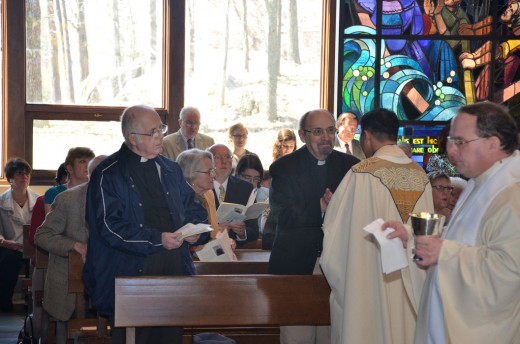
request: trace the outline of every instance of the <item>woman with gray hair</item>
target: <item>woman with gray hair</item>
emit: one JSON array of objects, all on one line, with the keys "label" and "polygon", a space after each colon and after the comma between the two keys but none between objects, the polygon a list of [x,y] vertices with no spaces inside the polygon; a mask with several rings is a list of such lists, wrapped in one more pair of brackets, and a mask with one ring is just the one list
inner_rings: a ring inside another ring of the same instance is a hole
[{"label": "woman with gray hair", "polygon": [[216,175],[214,165],[214,160],[211,152],[194,148],[181,152],[177,157],[176,161],[180,166],[185,178],[195,192],[199,200],[208,213],[208,221],[213,229],[211,233],[211,238],[214,239],[219,230],[218,219],[216,213],[216,207],[213,192],[213,182]]}]

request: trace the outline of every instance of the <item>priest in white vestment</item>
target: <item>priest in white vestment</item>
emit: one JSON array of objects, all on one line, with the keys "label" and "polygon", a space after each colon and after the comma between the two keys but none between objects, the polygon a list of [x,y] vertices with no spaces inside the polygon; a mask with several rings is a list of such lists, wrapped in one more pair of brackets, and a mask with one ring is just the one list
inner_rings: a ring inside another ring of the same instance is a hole
[{"label": "priest in white vestment", "polygon": [[517,126],[505,107],[489,102],[482,102],[460,108],[452,122],[447,148],[449,157],[459,173],[470,179],[453,210],[449,224],[442,238],[416,237],[416,254],[423,259],[418,264],[429,268],[420,303],[415,340],[415,344],[470,343],[474,344],[505,343],[520,343],[520,154],[515,150],[517,146]]},{"label": "priest in white vestment", "polygon": [[[395,344],[412,343],[415,329],[417,308],[426,271],[410,262],[408,267],[386,274],[382,271],[380,250],[375,241],[363,228],[379,218],[407,223],[411,212],[433,212],[432,190],[426,173],[396,145],[399,123],[395,113],[380,108],[365,114],[361,119],[361,145],[367,158],[352,168],[341,182],[328,206],[323,226],[324,234],[323,251],[320,261],[322,269],[332,289],[330,300],[332,343]],[[405,255],[412,257],[411,247]],[[412,283],[411,275],[415,276]]]},{"label": "priest in white vestment", "polygon": [[419,344],[426,343],[438,344],[447,343],[520,343],[520,156],[516,148],[517,128],[513,119],[502,106],[488,102],[461,107],[452,122],[448,144],[448,154],[458,172],[471,179],[461,195],[452,213],[450,222],[443,239],[417,238],[415,252],[424,259],[419,264],[430,267],[421,302],[415,343]]}]

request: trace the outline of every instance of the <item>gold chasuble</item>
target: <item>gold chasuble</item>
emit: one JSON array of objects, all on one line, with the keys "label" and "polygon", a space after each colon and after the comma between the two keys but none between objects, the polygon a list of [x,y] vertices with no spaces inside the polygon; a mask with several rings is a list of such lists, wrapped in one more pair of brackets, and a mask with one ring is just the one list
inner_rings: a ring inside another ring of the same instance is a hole
[{"label": "gold chasuble", "polygon": [[401,217],[402,222],[406,223],[417,202],[424,192],[425,185],[429,182],[428,178],[424,171],[418,164],[414,162],[401,166],[396,166],[396,164],[380,158],[374,157],[362,161],[353,168],[355,173],[369,173],[380,180],[383,186],[387,188]]},{"label": "gold chasuble", "polygon": [[362,161],[353,167],[347,174],[336,190],[328,206],[323,226],[324,233],[323,250],[320,260],[321,267],[331,288],[330,308],[331,312],[331,335],[332,343],[339,344],[361,343],[366,344],[413,344],[417,310],[425,275],[424,271],[411,261],[413,240],[409,240],[406,254],[410,259],[409,266],[388,274],[383,274],[380,250],[372,236],[365,232],[362,228],[378,219],[407,222],[409,213],[422,211],[433,212],[432,190],[426,174],[418,165],[408,158],[400,148],[395,145],[381,147],[372,157]]}]

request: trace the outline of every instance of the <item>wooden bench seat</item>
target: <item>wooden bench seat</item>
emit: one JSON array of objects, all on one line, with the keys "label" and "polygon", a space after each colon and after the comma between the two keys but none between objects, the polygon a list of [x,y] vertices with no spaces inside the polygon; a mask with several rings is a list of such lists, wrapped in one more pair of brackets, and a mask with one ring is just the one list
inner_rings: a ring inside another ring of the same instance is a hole
[{"label": "wooden bench seat", "polygon": [[116,278],[115,295],[115,327],[126,327],[127,343],[135,343],[135,327],[150,326],[177,326],[202,328],[207,327],[245,327],[291,325],[330,325],[329,302],[330,289],[323,275],[304,276],[292,275],[238,275],[216,276],[198,276],[140,277]]}]

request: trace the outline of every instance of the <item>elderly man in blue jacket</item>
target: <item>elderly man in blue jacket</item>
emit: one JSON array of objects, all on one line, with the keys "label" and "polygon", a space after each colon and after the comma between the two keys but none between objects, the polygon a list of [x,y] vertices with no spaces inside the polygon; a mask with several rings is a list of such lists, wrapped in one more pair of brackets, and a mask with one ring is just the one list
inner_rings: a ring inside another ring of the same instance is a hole
[{"label": "elderly man in blue jacket", "polygon": [[[139,105],[126,108],[121,117],[122,130],[125,141],[120,150],[105,159],[96,169],[91,177],[87,196],[86,215],[90,230],[87,256],[83,274],[87,291],[99,312],[110,317],[112,325],[114,316],[115,276],[165,275],[181,275],[194,274],[194,267],[189,251],[189,244],[204,244],[207,240],[207,235],[195,235],[182,240],[177,230],[187,223],[207,222],[207,213],[196,199],[194,192],[185,180],[180,168],[177,164],[161,155],[164,135],[167,129],[154,109],[147,106]],[[138,330],[136,335],[138,343],[181,343],[182,328],[145,328]],[[115,328],[112,332],[113,343],[124,343],[124,331]]]}]

